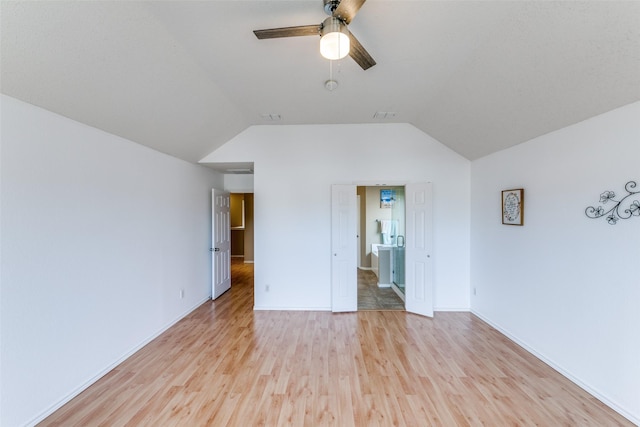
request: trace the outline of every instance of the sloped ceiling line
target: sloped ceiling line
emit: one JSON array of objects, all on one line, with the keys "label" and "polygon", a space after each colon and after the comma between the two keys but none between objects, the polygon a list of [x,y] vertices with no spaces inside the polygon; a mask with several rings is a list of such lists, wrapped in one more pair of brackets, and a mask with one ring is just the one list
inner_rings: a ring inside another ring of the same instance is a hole
[{"label": "sloped ceiling line", "polygon": [[325,18],[321,1],[221,1],[105,2],[1,2],[2,67],[0,71],[3,93],[191,162],[197,162],[252,125],[264,125],[263,114],[279,114],[283,119],[272,125],[376,123],[375,111],[397,111],[391,122],[410,123],[467,158],[472,160],[602,113],[640,100],[640,2],[618,1],[597,2],[499,1],[444,2],[368,0],[349,27],[377,60],[377,66],[364,71],[349,59],[334,64],[339,87],[331,93],[324,88],[330,65],[319,55],[317,38],[309,37],[257,41],[252,29],[319,23]]}]

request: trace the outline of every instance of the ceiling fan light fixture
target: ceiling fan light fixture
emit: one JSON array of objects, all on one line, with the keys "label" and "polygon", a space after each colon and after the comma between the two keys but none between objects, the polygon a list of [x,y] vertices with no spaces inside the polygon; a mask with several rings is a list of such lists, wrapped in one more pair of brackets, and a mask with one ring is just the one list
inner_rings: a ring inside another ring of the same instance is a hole
[{"label": "ceiling fan light fixture", "polygon": [[350,50],[350,40],[348,30],[345,24],[335,17],[329,17],[323,22],[321,30],[320,51],[322,56],[328,59],[333,60],[341,59],[348,55]]}]

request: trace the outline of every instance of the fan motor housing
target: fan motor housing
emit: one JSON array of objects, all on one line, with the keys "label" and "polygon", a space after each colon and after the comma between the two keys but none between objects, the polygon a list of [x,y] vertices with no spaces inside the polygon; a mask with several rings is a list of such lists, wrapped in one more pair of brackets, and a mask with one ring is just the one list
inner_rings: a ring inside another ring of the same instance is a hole
[{"label": "fan motor housing", "polygon": [[337,8],[340,2],[340,0],[323,0],[324,4],[324,10],[327,15],[333,15],[333,11]]}]

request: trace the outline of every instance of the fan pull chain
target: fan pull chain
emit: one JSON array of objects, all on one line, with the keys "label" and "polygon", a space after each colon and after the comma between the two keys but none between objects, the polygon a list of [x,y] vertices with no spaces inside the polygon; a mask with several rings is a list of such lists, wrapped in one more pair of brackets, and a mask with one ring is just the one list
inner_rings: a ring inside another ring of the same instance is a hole
[{"label": "fan pull chain", "polygon": [[331,60],[329,61],[330,67],[330,73],[329,80],[332,81],[333,81],[333,60]]},{"label": "fan pull chain", "polygon": [[329,78],[330,79],[325,82],[325,87],[328,91],[332,91],[336,89],[338,84],[333,78],[333,60],[329,60],[330,67],[329,68],[330,73],[329,74]]}]

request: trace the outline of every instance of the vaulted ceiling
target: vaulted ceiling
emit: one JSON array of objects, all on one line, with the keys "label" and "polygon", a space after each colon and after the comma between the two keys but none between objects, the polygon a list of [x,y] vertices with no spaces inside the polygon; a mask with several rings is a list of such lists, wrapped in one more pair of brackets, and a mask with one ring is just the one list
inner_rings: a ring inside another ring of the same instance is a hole
[{"label": "vaulted ceiling", "polygon": [[[640,100],[640,1],[491,1],[367,0],[349,27],[378,64],[364,72],[350,57],[332,64],[319,55],[319,37],[258,40],[251,30],[285,26],[319,24],[325,17],[322,0],[250,1],[1,1],[1,89],[3,93],[194,163],[251,125],[326,124],[395,122],[410,123],[467,158],[472,160],[613,109]],[[324,84],[331,77],[340,85],[333,91],[326,90]]]}]

